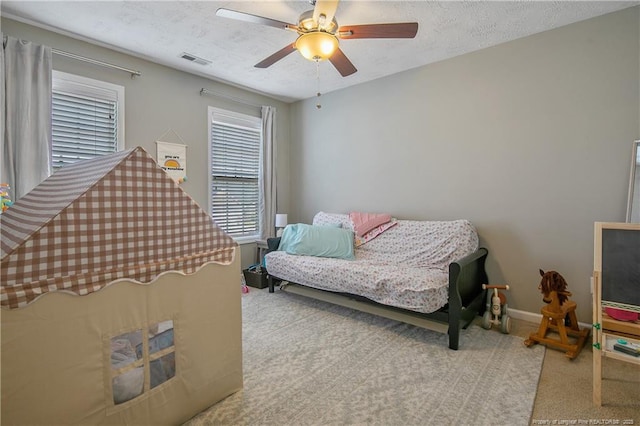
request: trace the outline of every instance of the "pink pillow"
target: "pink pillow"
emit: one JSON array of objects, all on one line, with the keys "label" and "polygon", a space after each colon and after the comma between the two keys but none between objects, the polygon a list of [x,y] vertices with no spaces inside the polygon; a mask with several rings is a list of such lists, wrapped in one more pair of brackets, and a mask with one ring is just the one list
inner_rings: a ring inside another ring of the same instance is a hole
[{"label": "pink pillow", "polygon": [[390,228],[396,225],[397,223],[395,220],[381,225],[368,232],[362,237],[355,235],[355,247],[358,247],[375,238]]},{"label": "pink pillow", "polygon": [[369,213],[351,212],[349,216],[354,226],[354,230],[357,236],[362,237],[370,231],[374,229],[383,224],[390,222],[391,218],[391,214],[377,214]]}]

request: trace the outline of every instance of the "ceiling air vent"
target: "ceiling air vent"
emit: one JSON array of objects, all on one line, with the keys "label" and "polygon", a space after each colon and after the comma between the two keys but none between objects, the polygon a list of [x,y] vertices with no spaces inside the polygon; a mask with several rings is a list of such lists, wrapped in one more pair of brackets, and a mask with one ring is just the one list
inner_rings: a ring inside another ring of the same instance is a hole
[{"label": "ceiling air vent", "polygon": [[202,65],[207,65],[212,63],[213,62],[199,57],[195,55],[188,53],[184,52],[180,54],[180,57],[191,62],[193,62]]}]

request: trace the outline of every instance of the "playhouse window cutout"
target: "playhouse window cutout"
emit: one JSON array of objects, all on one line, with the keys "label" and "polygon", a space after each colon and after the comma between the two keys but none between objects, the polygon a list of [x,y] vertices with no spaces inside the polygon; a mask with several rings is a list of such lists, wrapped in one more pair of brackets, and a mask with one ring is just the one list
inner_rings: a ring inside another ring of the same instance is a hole
[{"label": "playhouse window cutout", "polygon": [[150,362],[150,388],[154,388],[175,376],[175,351],[161,357]]},{"label": "playhouse window cutout", "polygon": [[158,386],[175,376],[175,353],[173,320],[169,320],[151,324],[147,329],[124,333],[114,337],[110,340],[113,401],[115,405],[129,401]]},{"label": "playhouse window cutout", "polygon": [[175,356],[174,335],[173,320],[167,320],[150,326],[148,330],[148,342],[150,366],[150,388],[153,388],[165,382],[175,376]]},{"label": "playhouse window cutout", "polygon": [[143,337],[142,330],[137,330],[133,332],[126,333],[113,337],[110,342],[111,346],[111,359],[112,381],[113,399],[115,404],[120,404],[130,400],[142,394],[144,390],[144,360],[138,357],[134,348],[142,341]]}]

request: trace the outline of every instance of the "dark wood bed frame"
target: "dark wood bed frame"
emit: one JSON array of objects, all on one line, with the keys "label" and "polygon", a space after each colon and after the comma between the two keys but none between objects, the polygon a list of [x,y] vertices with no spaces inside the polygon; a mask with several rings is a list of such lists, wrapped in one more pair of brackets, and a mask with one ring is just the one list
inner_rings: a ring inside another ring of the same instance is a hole
[{"label": "dark wood bed frame", "polygon": [[[480,247],[477,251],[449,265],[449,289],[448,304],[439,310],[428,314],[411,311],[381,304],[358,295],[321,290],[286,281],[274,276],[268,275],[269,292],[273,294],[276,285],[287,282],[280,288],[287,291],[370,313],[384,317],[440,332],[448,333],[449,339],[449,349],[458,350],[460,329],[468,326],[477,315],[481,315],[485,308],[485,292],[482,288],[482,284],[489,284],[485,270],[485,261],[489,250]],[[268,252],[277,249],[279,242],[279,238],[270,238],[268,242]]]}]

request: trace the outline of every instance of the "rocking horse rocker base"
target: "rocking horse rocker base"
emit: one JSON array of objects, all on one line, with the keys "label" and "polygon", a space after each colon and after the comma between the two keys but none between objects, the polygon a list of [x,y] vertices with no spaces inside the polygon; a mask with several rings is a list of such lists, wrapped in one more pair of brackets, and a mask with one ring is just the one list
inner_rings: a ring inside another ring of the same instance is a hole
[{"label": "rocking horse rocker base", "polygon": [[[537,333],[532,333],[524,343],[528,347],[538,343],[543,344],[565,350],[567,358],[574,359],[579,354],[584,345],[589,333],[588,329],[579,329],[575,311],[576,307],[576,303],[572,301],[568,301],[563,304],[560,312],[551,312],[545,307],[541,308],[542,319]],[[551,329],[559,334],[559,339],[548,337],[547,334]],[[569,340],[569,336],[577,337],[577,341],[572,344]],[[569,325],[565,326],[565,318],[569,318]]]}]

